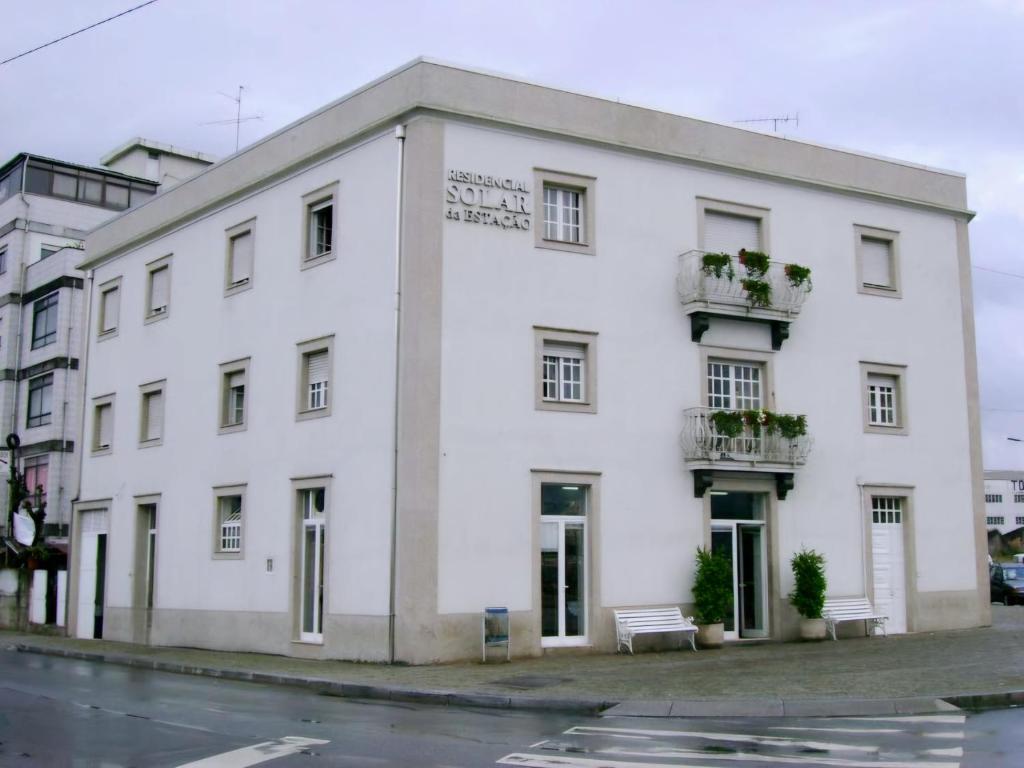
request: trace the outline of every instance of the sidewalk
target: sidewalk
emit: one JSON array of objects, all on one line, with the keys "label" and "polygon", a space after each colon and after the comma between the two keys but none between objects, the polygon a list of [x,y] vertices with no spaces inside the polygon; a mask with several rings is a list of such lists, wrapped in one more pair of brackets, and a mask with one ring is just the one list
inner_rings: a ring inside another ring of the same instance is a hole
[{"label": "sidewalk", "polygon": [[297,685],[340,696],[507,708],[532,708],[582,712],[608,709],[612,714],[662,716],[703,715],[867,715],[933,712],[949,708],[940,698],[964,707],[1000,706],[1024,702],[1024,607],[993,606],[993,627],[890,637],[844,639],[837,642],[733,645],[717,651],[641,653],[635,656],[594,654],[548,656],[503,663],[461,663],[414,667],[331,661],[311,661],[268,655],[152,647],[0,631],[0,645],[26,652],[99,660],[151,669],[265,683]]}]

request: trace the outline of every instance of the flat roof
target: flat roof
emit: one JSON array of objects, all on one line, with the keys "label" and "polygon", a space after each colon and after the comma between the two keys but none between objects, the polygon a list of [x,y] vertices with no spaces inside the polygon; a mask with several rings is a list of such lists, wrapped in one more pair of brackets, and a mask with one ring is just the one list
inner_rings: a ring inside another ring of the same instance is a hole
[{"label": "flat roof", "polygon": [[75,169],[145,184],[150,185],[159,184],[149,179],[126,174],[103,167],[90,166],[49,157],[37,154],[23,152],[17,154],[10,160],[0,167],[0,177],[19,163],[25,160],[36,160]]},{"label": "flat roof", "polygon": [[218,158],[212,155],[195,150],[191,150],[141,137],[136,137],[121,145],[100,158],[100,163],[105,165],[115,161],[124,155],[136,148],[168,154],[212,164],[216,162]]}]

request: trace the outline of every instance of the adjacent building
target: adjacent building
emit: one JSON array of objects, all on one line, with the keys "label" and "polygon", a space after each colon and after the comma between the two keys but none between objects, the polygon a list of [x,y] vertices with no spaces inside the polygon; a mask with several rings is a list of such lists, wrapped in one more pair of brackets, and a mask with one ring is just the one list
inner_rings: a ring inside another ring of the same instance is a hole
[{"label": "adjacent building", "polygon": [[984,471],[984,491],[986,524],[989,529],[998,531],[1002,536],[1024,528],[1024,472],[1007,470]]},{"label": "adjacent building", "polygon": [[679,604],[689,614],[695,550],[710,545],[732,562],[735,611],[726,621],[727,637],[788,639],[796,633],[789,557],[804,546],[824,553],[831,596],[868,596],[889,615],[890,632],[948,629],[988,623],[986,547],[965,185],[962,175],[742,130],[419,59],[289,126],[91,232],[83,259],[89,303],[81,492],[74,508],[70,626],[77,636],[329,658],[423,662],[474,657],[480,650],[480,613],[488,606],[508,607],[516,655],[569,646],[614,650],[613,608]]}]

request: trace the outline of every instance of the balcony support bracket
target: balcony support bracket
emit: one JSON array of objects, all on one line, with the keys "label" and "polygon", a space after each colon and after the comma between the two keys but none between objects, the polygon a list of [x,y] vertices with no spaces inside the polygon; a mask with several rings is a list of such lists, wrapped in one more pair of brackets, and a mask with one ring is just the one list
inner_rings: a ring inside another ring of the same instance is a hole
[{"label": "balcony support bracket", "polygon": [[773,320],[771,323],[771,342],[773,350],[778,351],[781,349],[783,342],[789,338],[789,322],[785,321]]},{"label": "balcony support bracket", "polygon": [[703,335],[710,327],[710,317],[708,313],[702,312],[696,312],[690,315],[691,333],[691,342],[699,343]]},{"label": "balcony support bracket", "polygon": [[713,486],[713,473],[709,470],[693,470],[694,494],[694,498],[703,498],[707,490]]},{"label": "balcony support bracket", "polygon": [[795,487],[794,479],[794,473],[775,473],[776,489],[777,497],[780,501],[786,499],[787,493]]}]

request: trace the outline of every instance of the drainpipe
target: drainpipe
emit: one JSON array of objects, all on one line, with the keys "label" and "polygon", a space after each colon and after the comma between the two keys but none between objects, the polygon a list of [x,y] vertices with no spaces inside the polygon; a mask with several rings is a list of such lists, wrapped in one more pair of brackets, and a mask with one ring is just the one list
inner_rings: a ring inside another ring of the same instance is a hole
[{"label": "drainpipe", "polygon": [[[67,418],[71,385],[72,367],[71,369],[73,332],[75,313],[74,289],[72,286],[70,294],[66,344],[65,377],[64,395],[62,406],[59,459],[58,490],[57,508],[59,516],[63,514],[63,501],[65,495],[64,471],[66,466],[65,453],[67,426]],[[67,521],[70,531],[70,510]]]},{"label": "drainpipe", "polygon": [[389,581],[388,654],[388,662],[394,664],[396,653],[396,608],[397,594],[396,575],[398,507],[398,482],[400,387],[401,296],[403,200],[404,151],[405,125],[396,125],[395,135],[398,145],[397,164],[395,244],[394,309],[394,381],[392,470]]},{"label": "drainpipe", "polygon": [[81,380],[79,395],[80,414],[77,435],[79,442],[76,451],[78,456],[76,486],[72,502],[77,501],[81,498],[82,474],[84,459],[84,431],[86,415],[88,364],[90,333],[93,301],[94,271],[91,269],[86,272],[85,301],[85,323],[82,329],[80,344],[80,364],[79,368]]}]

